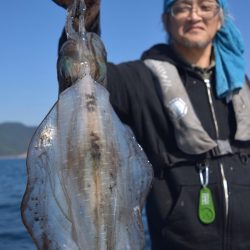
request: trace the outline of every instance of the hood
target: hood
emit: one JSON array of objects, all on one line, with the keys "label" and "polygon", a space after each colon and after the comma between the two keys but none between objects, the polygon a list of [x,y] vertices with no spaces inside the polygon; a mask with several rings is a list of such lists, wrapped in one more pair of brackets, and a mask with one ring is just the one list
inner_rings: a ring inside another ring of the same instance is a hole
[{"label": "hood", "polygon": [[166,44],[157,44],[152,47],[144,52],[143,53],[141,57],[141,60],[151,59],[156,60],[169,62],[170,63],[183,71],[183,73],[187,71],[192,72],[198,74],[203,80],[205,75],[206,76],[208,75],[206,74],[211,74],[215,67],[215,63],[213,60],[209,67],[204,69],[196,66],[193,66],[188,63],[181,58],[170,45]]},{"label": "hood", "polygon": [[[141,60],[152,59],[162,61],[166,61],[179,68],[179,67],[185,70],[191,71],[193,72],[199,70],[197,71],[203,70],[198,67],[195,67],[191,65],[182,59],[175,51],[170,45],[166,44],[159,44],[152,46],[152,47],[144,52],[143,53],[141,57]],[[210,66],[209,69],[211,68]]]},{"label": "hood", "polygon": [[151,59],[162,61],[167,61],[171,63],[172,64],[176,64],[176,58],[177,56],[173,49],[167,44],[158,44],[153,46],[144,52],[143,53],[140,60]]}]

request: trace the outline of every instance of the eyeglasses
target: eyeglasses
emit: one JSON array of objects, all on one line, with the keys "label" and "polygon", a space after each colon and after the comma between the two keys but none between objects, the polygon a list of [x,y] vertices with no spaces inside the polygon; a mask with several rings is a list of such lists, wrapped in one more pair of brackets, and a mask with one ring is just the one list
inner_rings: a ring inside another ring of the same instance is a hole
[{"label": "eyeglasses", "polygon": [[178,3],[173,5],[170,9],[170,11],[171,15],[177,19],[184,19],[188,17],[195,11],[197,15],[206,20],[212,19],[214,17],[218,14],[220,10],[220,6],[219,5],[215,3],[205,2],[201,2],[199,5],[198,3],[196,7],[195,7],[192,5],[185,3]]}]

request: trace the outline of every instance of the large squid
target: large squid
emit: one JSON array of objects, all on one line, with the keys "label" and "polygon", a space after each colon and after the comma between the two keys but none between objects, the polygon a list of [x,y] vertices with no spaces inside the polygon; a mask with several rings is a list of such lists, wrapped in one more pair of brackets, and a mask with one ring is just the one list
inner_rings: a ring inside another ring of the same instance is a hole
[{"label": "large squid", "polygon": [[46,117],[39,126],[32,139],[28,150],[27,161],[28,181],[21,207],[23,221],[34,241],[38,249],[99,250],[135,250],[144,249],[144,234],[141,213],[152,179],[152,169],[142,149],[136,141],[130,129],[121,122],[113,110],[109,102],[109,92],[105,89],[106,73],[106,52],[97,34],[85,32],[84,13],[86,8],[84,0],[74,0],[72,5],[68,9],[68,14],[66,24],[67,40],[60,50],[58,62],[58,79],[65,90],[59,95],[58,100]]}]

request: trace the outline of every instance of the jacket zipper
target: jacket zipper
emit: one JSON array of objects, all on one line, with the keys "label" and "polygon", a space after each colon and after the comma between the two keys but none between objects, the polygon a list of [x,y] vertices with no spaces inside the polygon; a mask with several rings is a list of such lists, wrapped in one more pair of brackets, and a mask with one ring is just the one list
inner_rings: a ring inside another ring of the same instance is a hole
[{"label": "jacket zipper", "polygon": [[[229,198],[228,183],[225,174],[224,167],[222,163],[220,163],[220,171],[222,179],[222,183],[224,195],[225,207],[225,232],[226,232],[228,221],[229,203]],[[206,85],[207,92],[210,106],[213,118],[216,134],[216,138],[219,138],[219,134],[218,123],[216,118],[215,111],[212,98],[211,89],[210,79],[206,78],[204,81]]]},{"label": "jacket zipper", "polygon": [[214,123],[216,134],[216,138],[220,137],[219,136],[219,132],[218,125],[215,113],[212,97],[211,91],[211,87],[210,80],[208,79],[204,79],[204,81],[206,85],[207,92],[210,106],[211,110]]}]

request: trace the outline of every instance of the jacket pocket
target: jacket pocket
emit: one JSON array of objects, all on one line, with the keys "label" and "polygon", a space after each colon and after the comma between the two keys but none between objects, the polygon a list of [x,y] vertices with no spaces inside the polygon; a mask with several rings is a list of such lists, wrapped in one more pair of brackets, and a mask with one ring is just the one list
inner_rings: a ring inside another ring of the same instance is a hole
[{"label": "jacket pocket", "polygon": [[232,249],[243,250],[250,250],[250,185],[246,185],[232,184],[231,187],[230,204],[231,206],[230,211],[229,224],[232,248]]},{"label": "jacket pocket", "polygon": [[218,194],[219,190],[217,185],[210,185],[209,188],[211,189],[214,203],[216,211],[216,217],[214,222],[210,224],[206,225],[201,222],[198,217],[199,192],[201,187],[199,184],[194,186],[182,186],[179,195],[178,199],[176,201],[174,206],[168,216],[166,222],[165,227],[162,231],[163,236],[169,246],[172,246],[168,249],[195,250],[217,250],[221,248],[222,244],[220,239],[222,239],[220,229],[222,225],[220,212],[217,206],[219,198],[217,194]]}]

